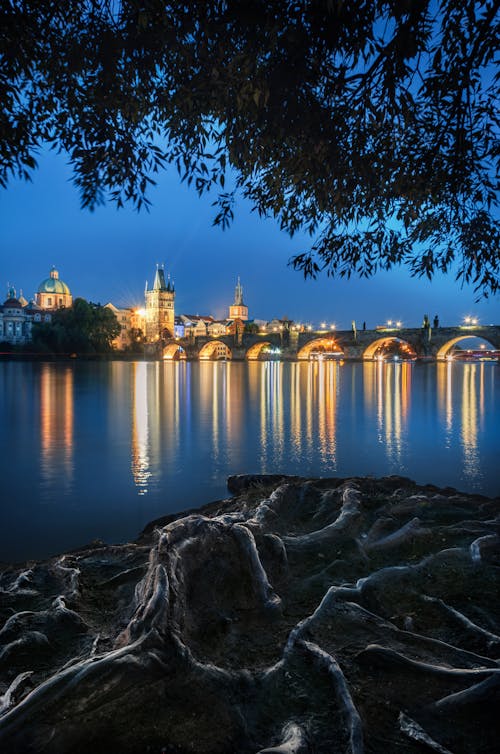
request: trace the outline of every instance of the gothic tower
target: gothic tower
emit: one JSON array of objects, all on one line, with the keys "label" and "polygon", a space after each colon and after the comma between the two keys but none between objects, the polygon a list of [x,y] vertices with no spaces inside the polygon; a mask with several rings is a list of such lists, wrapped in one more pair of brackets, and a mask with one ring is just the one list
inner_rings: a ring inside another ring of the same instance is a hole
[{"label": "gothic tower", "polygon": [[145,295],[146,323],[146,341],[153,342],[167,338],[174,337],[174,312],[175,288],[168,275],[168,282],[165,281],[164,266],[157,265],[153,287],[149,289],[146,281]]},{"label": "gothic tower", "polygon": [[238,276],[237,283],[235,290],[235,295],[234,302],[229,308],[229,319],[233,320],[235,319],[239,319],[243,321],[248,321],[248,307],[244,304],[243,299],[243,289],[240,283],[240,279]]}]

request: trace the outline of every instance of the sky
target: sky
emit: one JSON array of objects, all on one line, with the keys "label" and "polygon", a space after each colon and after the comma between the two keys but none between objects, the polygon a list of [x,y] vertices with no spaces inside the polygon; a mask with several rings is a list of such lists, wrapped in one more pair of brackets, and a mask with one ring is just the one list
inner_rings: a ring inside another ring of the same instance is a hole
[{"label": "sky", "polygon": [[163,173],[151,193],[152,210],[138,213],[130,206],[118,211],[111,202],[92,211],[81,209],[78,191],[71,183],[71,170],[64,155],[43,151],[32,182],[12,181],[6,190],[0,190],[0,286],[6,299],[8,283],[29,300],[55,264],[61,279],[68,284],[73,295],[103,304],[109,301],[118,306],[143,306],[145,280],[152,284],[157,263],[164,263],[176,286],[175,314],[210,314],[218,318],[227,317],[238,275],[242,284],[250,318],[267,319],[284,316],[307,324],[334,323],[339,329],[350,328],[352,320],[371,328],[390,320],[400,320],[408,327],[420,327],[424,314],[439,315],[441,325],[459,325],[465,316],[477,316],[482,324],[500,323],[500,298],[474,303],[473,287],[460,287],[451,276],[437,275],[433,281],[412,278],[403,267],[365,279],[340,280],[321,276],[316,280],[308,280],[288,266],[289,257],[309,247],[311,238],[297,235],[291,240],[272,219],[260,219],[247,202],[239,200],[235,208],[235,220],[227,231],[211,225],[216,212],[210,197],[199,198],[194,190],[181,183],[175,169]]}]

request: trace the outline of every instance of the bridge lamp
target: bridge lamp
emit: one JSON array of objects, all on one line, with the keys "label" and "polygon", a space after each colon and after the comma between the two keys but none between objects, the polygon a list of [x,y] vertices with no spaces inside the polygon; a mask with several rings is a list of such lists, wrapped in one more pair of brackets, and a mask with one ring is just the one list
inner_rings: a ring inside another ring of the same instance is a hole
[{"label": "bridge lamp", "polygon": [[321,328],[324,329],[326,328],[326,323],[324,322],[321,323]]},{"label": "bridge lamp", "polygon": [[478,323],[478,319],[476,318],[471,318],[471,324],[473,325],[477,325]]},{"label": "bridge lamp", "polygon": [[308,331],[312,331],[312,326],[310,325],[308,325],[307,328]]},{"label": "bridge lamp", "polygon": [[470,324],[472,320],[473,319],[469,316],[466,316],[464,319],[465,324]]},{"label": "bridge lamp", "polygon": [[400,327],[401,329],[402,323],[401,321],[397,321],[396,324],[396,325],[399,329]]},{"label": "bridge lamp", "polygon": [[388,320],[387,323],[388,326],[392,326],[393,322],[392,320]]},{"label": "bridge lamp", "polygon": [[336,329],[336,325],[332,323],[330,326],[331,331],[332,330],[335,330]]}]

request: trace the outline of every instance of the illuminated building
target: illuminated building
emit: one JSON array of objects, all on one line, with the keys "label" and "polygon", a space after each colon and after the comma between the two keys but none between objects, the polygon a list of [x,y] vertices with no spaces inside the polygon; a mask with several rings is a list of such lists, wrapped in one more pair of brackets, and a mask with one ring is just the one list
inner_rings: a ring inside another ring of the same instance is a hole
[{"label": "illuminated building", "polygon": [[208,327],[214,323],[214,318],[211,316],[189,315],[180,315],[179,319],[183,323],[185,337],[203,337],[208,335]]},{"label": "illuminated building", "polygon": [[49,278],[42,281],[39,286],[36,295],[36,304],[44,310],[54,310],[60,308],[72,306],[73,298],[69,288],[67,284],[59,279],[59,274],[55,267],[52,267]]},{"label": "illuminated building", "polygon": [[168,282],[165,281],[164,267],[157,265],[153,286],[150,290],[146,281],[145,296],[145,333],[147,342],[154,342],[162,339],[174,337],[174,325],[175,317],[174,312],[175,292],[174,285],[168,276]]},{"label": "illuminated building", "polygon": [[130,331],[132,328],[132,321],[134,314],[130,308],[119,308],[109,302],[103,307],[109,309],[115,316],[121,329],[120,333],[112,342],[112,347],[118,350],[123,350],[130,346]]},{"label": "illuminated building", "polygon": [[240,282],[240,278],[238,276],[237,284],[235,288],[235,292],[234,303],[229,308],[229,319],[233,321],[236,320],[248,321],[248,308],[243,301],[243,289]]},{"label": "illuminated building", "polygon": [[8,298],[0,308],[0,341],[7,342],[13,345],[23,344],[31,341],[32,333],[32,326],[33,322],[51,321],[51,316],[50,312],[44,312],[33,300],[29,303],[21,296],[17,299],[15,289],[11,286],[8,291]]}]

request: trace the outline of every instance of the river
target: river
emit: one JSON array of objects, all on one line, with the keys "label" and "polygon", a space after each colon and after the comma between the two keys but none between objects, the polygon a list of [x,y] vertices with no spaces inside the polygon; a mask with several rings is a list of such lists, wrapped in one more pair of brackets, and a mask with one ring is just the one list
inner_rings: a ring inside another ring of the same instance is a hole
[{"label": "river", "polygon": [[226,476],[238,473],[282,473],[306,476],[405,475],[418,481],[494,496],[500,494],[500,369],[496,363],[443,363],[229,362],[0,362],[1,480],[0,561],[45,557],[100,538],[111,543],[134,538],[146,523],[154,518],[227,496]]}]

